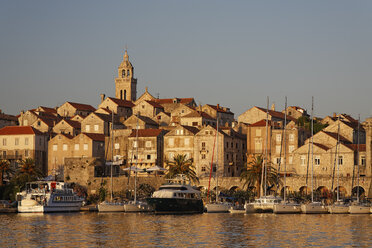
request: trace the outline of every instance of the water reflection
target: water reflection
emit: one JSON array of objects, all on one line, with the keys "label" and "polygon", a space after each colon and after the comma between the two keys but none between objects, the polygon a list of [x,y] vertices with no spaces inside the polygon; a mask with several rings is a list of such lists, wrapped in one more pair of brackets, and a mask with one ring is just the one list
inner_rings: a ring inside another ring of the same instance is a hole
[{"label": "water reflection", "polygon": [[371,235],[372,229],[372,215],[285,215],[263,214],[238,215],[224,214],[179,215],[161,215],[114,213],[71,213],[67,214],[16,214],[0,215],[0,230],[1,234],[0,247],[131,247],[210,247],[214,246],[223,247],[287,247],[316,246],[325,247],[329,246],[338,247],[352,246],[359,247],[372,247]]}]

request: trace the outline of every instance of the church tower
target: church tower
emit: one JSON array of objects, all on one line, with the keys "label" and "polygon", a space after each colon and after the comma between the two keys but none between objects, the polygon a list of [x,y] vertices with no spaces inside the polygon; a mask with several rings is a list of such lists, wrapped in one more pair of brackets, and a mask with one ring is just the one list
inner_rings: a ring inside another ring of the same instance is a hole
[{"label": "church tower", "polygon": [[132,65],[129,60],[129,57],[127,53],[126,49],[123,58],[123,60],[118,68],[118,76],[115,80],[115,86],[116,88],[115,97],[119,99],[131,101],[135,101],[136,99],[137,90],[136,88],[137,84],[137,80],[134,76],[134,69]]}]

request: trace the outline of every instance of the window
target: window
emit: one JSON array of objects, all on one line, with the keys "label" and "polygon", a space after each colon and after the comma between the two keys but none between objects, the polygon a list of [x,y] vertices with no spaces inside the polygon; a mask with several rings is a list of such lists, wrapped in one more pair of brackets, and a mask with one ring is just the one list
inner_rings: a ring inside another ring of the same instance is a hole
[{"label": "window", "polygon": [[94,125],[94,130],[97,131],[99,130],[99,125]]},{"label": "window", "polygon": [[288,163],[291,164],[293,163],[293,157],[291,155],[288,160]]},{"label": "window", "polygon": [[201,154],[201,159],[206,159],[206,154]]},{"label": "window", "polygon": [[152,145],[151,141],[146,141],[145,146],[148,148],[152,146]]},{"label": "window", "polygon": [[130,74],[130,70],[127,70],[127,75],[129,78]]},{"label": "window", "polygon": [[229,160],[229,154],[226,154],[226,159]]},{"label": "window", "polygon": [[149,153],[147,156],[147,160],[151,160],[151,155]]},{"label": "window", "polygon": [[229,143],[227,141],[226,143],[226,148],[230,147],[229,146]]},{"label": "window", "polygon": [[75,144],[74,146],[74,150],[78,151],[79,149],[79,144]]},{"label": "window", "polygon": [[339,165],[343,165],[343,156],[338,156],[338,163]]},{"label": "window", "polygon": [[289,153],[292,153],[294,149],[294,147],[295,146],[291,145],[289,147]]},{"label": "window", "polygon": [[119,149],[120,148],[120,144],[119,143],[115,143],[114,146],[115,149]]},{"label": "window", "polygon": [[281,152],[281,147],[282,146],[278,145],[276,147],[276,154],[280,154]]},{"label": "window", "polygon": [[294,134],[289,134],[289,141],[292,142],[294,141]]},{"label": "window", "polygon": [[67,144],[63,144],[63,151],[67,151],[68,147]]},{"label": "window", "polygon": [[168,141],[169,146],[173,146],[174,144],[174,138],[169,138]]},{"label": "window", "polygon": [[202,142],[202,150],[205,150],[206,148],[206,143],[204,142]]},{"label": "window", "polygon": [[7,151],[3,151],[3,157],[5,158],[7,153],[5,152]]},{"label": "window", "polygon": [[204,165],[201,169],[202,172],[206,172],[206,167]]},{"label": "window", "polygon": [[125,70],[122,70],[122,77],[125,77]]},{"label": "window", "polygon": [[86,129],[85,127],[86,132],[90,132],[90,125],[86,125]]},{"label": "window", "polygon": [[255,152],[257,153],[261,153],[262,151],[262,138],[256,138],[255,141]]},{"label": "window", "polygon": [[361,156],[361,165],[364,166],[366,165],[366,157],[365,156]]},{"label": "window", "polygon": [[88,149],[88,144],[84,144],[83,147],[83,148],[86,152]]},{"label": "window", "polygon": [[192,122],[192,126],[198,126],[198,122]]},{"label": "window", "polygon": [[316,165],[320,165],[320,157],[319,156],[315,156],[314,161],[315,166]]},{"label": "window", "polygon": [[15,145],[19,145],[19,138],[15,138]]},{"label": "window", "polygon": [[281,134],[276,134],[276,140],[277,142],[281,142],[281,136],[282,138]]},{"label": "window", "polygon": [[180,130],[180,134],[183,135],[184,134],[184,130]]},{"label": "window", "polygon": [[3,146],[6,146],[7,144],[7,139],[5,138],[3,138]]},{"label": "window", "polygon": [[133,147],[136,148],[137,148],[137,145],[138,147],[137,141],[133,141]]},{"label": "window", "polygon": [[191,144],[190,143],[190,139],[189,138],[185,138],[184,140],[184,144],[187,145]]},{"label": "window", "polygon": [[276,159],[276,164],[280,164],[281,162],[281,158],[279,157],[277,158]]},{"label": "window", "polygon": [[174,154],[175,153],[171,152],[169,154],[169,159],[172,160],[174,158]]},{"label": "window", "polygon": [[25,145],[28,145],[29,143],[29,138],[25,138]]},{"label": "window", "polygon": [[25,150],[25,154],[24,152],[26,158],[27,157],[29,156],[29,150]]},{"label": "window", "polygon": [[53,151],[57,151],[58,150],[58,146],[59,145],[55,144],[53,146]]},{"label": "window", "polygon": [[256,129],[256,136],[259,137],[261,136],[261,129]]},{"label": "window", "polygon": [[303,155],[300,157],[301,163],[302,166],[306,165],[306,157],[307,156]]}]

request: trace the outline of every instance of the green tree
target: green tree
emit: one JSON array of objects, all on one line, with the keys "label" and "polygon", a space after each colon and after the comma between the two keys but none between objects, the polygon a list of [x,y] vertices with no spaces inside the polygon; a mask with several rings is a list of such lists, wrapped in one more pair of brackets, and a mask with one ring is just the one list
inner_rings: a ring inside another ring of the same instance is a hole
[{"label": "green tree", "polygon": [[4,185],[4,175],[7,174],[9,176],[10,173],[12,173],[12,169],[10,167],[10,162],[7,160],[0,160],[0,169],[1,177],[0,186]]},{"label": "green tree", "polygon": [[187,160],[186,155],[182,155],[178,154],[179,155],[174,156],[173,161],[166,160],[166,164],[168,168],[168,173],[166,174],[166,178],[173,178],[180,174],[181,174],[185,175],[188,179],[194,183],[199,183],[199,180],[197,176],[196,177],[195,167],[193,163],[192,159],[188,159]]},{"label": "green tree", "polygon": [[[257,192],[257,195],[260,196],[260,191],[261,187],[263,187],[261,180],[264,160],[262,155],[256,155],[258,156],[253,156],[249,157],[246,166],[245,170],[241,173],[240,180],[244,182],[242,187],[247,187],[247,190],[253,187],[255,187]],[[277,170],[273,167],[271,163],[266,164],[266,177],[267,185],[276,185],[278,181],[281,183],[278,179],[278,175]]]}]

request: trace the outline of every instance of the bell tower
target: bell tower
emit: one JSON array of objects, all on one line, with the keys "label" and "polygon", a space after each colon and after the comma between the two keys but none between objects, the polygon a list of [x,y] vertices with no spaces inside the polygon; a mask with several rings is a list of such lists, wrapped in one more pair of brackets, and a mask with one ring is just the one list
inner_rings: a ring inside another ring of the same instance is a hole
[{"label": "bell tower", "polygon": [[137,80],[134,76],[134,69],[132,65],[129,60],[129,57],[126,49],[123,58],[123,60],[118,68],[118,76],[115,80],[115,86],[116,88],[115,97],[119,99],[131,101],[135,101],[137,92],[136,88],[137,84]]}]

